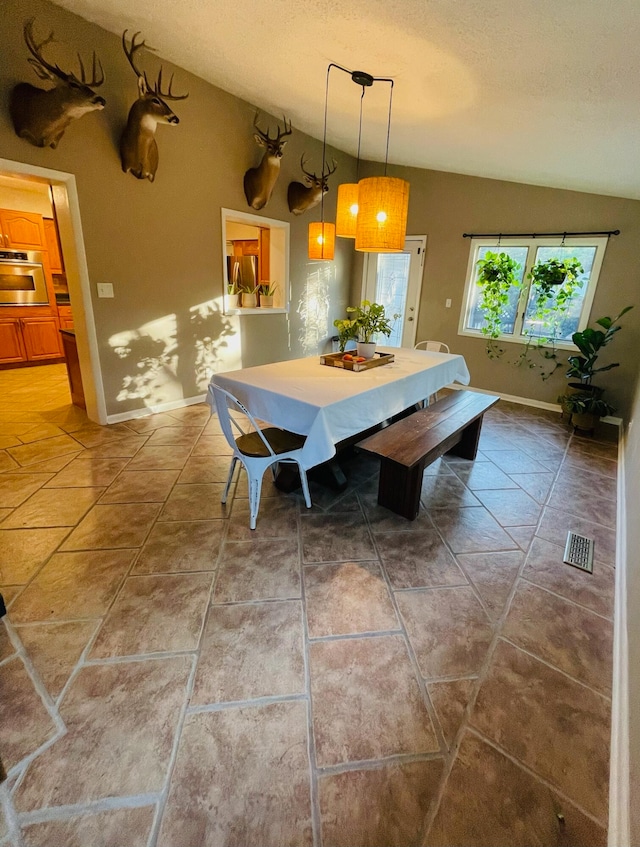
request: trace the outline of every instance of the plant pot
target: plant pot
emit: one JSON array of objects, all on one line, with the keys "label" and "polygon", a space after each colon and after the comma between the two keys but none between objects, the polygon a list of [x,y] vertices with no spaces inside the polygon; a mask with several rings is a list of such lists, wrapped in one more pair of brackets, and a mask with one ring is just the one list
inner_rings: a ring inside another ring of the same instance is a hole
[{"label": "plant pot", "polygon": [[357,344],[357,352],[358,356],[362,356],[366,359],[370,359],[374,357],[376,346],[376,342],[362,342],[358,341]]},{"label": "plant pot", "polygon": [[226,309],[234,309],[238,308],[239,304],[239,294],[226,294]]},{"label": "plant pot", "polygon": [[260,307],[265,308],[273,308],[274,304],[274,297],[272,294],[271,296],[260,294]]},{"label": "plant pot", "polygon": [[247,293],[245,291],[242,295],[242,307],[247,308],[256,308],[257,304],[257,297],[255,293]]},{"label": "plant pot", "polygon": [[595,428],[599,419],[599,416],[589,413],[573,413],[571,417],[571,423],[575,429],[582,431],[593,431]]}]

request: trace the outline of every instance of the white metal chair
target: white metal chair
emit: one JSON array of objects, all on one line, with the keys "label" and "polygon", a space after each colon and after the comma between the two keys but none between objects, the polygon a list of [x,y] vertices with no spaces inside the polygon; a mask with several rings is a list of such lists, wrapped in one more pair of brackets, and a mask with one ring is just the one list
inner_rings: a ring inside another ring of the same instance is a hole
[{"label": "white metal chair", "polygon": [[[439,352],[450,353],[450,348],[446,343],[432,340],[418,342],[413,349],[424,349],[429,352]],[[424,405],[425,407],[431,404],[431,399],[434,398],[437,402],[438,396],[437,392],[424,400]]]},{"label": "white metal chair", "polygon": [[[261,428],[247,408],[232,393],[210,383],[207,400],[213,411],[214,403],[222,430],[233,452],[228,479],[220,502],[226,503],[236,465],[239,460],[247,472],[249,487],[250,519],[250,528],[255,530],[260,501],[262,481],[265,471],[270,467],[275,478],[275,465],[280,462],[293,463],[298,465],[306,506],[311,509],[311,501],[306,472],[299,458],[307,437],[273,427]],[[246,432],[230,410],[241,413],[242,417],[247,419],[251,428]],[[240,432],[238,436],[234,435],[233,426]]]},{"label": "white metal chair", "polygon": [[440,352],[451,353],[448,345],[442,342],[436,341],[428,340],[426,341],[422,341],[416,344],[414,349],[425,349],[430,352]]}]

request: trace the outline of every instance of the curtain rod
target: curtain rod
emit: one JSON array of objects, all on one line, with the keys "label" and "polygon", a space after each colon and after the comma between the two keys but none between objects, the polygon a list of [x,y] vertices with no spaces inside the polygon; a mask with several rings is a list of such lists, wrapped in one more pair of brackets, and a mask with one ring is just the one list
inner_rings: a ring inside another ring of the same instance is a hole
[{"label": "curtain rod", "polygon": [[608,231],[573,232],[536,233],[463,233],[463,238],[478,238],[482,237],[509,238],[515,237],[528,238],[560,237],[579,236],[604,236],[619,235],[621,231],[617,229]]}]

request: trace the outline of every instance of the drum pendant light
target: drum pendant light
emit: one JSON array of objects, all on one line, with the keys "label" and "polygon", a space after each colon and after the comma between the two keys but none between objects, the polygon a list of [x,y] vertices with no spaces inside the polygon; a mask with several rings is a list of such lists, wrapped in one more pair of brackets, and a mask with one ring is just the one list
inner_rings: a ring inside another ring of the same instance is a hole
[{"label": "drum pendant light", "polygon": [[[308,258],[312,260],[333,260],[335,251],[335,225],[331,223],[325,223],[324,216],[324,189],[321,195],[321,222],[311,222],[308,229]],[[325,171],[326,139],[327,123],[327,114],[330,64],[327,71],[325,94],[324,122],[322,155],[322,178],[324,181]]]},{"label": "drum pendant light", "polygon": [[358,211],[356,229],[355,250],[362,252],[390,253],[403,251],[405,246],[409,191],[409,183],[402,179],[387,176],[388,155],[393,87],[393,81],[389,80],[391,85],[390,92],[384,176],[366,178],[359,180]]}]

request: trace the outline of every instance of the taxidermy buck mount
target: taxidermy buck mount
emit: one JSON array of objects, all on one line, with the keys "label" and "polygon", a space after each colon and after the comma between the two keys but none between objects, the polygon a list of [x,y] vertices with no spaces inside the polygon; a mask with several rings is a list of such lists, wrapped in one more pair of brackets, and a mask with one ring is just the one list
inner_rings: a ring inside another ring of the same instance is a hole
[{"label": "taxidermy buck mount", "polygon": [[321,202],[323,196],[328,190],[328,177],[334,173],[337,168],[335,158],[325,174],[323,162],[323,171],[320,177],[305,170],[305,159],[303,154],[301,158],[301,168],[305,176],[306,185],[296,181],[290,183],[288,187],[288,203],[290,212],[299,215],[316,206]]},{"label": "taxidermy buck mount", "polygon": [[140,32],[134,33],[128,48],[126,39],[128,30],[124,30],[122,37],[123,50],[138,79],[138,98],[129,111],[128,121],[121,137],[120,146],[121,161],[123,173],[131,172],[136,178],[154,181],[158,163],[158,149],[154,134],[158,123],[173,125],[179,124],[179,120],[166,101],[186,99],[189,95],[173,95],[172,90],[173,74],[170,79],[167,92],[162,92],[162,66],[154,86],[149,83],[146,72],[142,72],[136,67],[134,56],[142,48],[153,51],[144,40],[136,42]]},{"label": "taxidermy buck mount", "polygon": [[258,112],[254,115],[255,141],[266,150],[259,165],[246,171],[244,177],[244,191],[248,205],[255,210],[260,210],[268,203],[280,171],[280,166],[284,147],[287,142],[287,136],[292,134],[291,122],[287,125],[287,119],[283,115],[284,128],[282,132],[278,123],[276,137],[271,140],[269,127],[265,133],[257,126]]},{"label": "taxidermy buck mount", "polygon": [[33,31],[34,18],[24,24],[23,32],[26,45],[32,57],[28,59],[40,79],[55,82],[55,88],[43,90],[28,83],[18,83],[11,92],[9,110],[16,134],[37,147],[50,147],[55,149],[71,121],[91,111],[104,109],[106,99],[97,95],[93,89],[103,84],[104,75],[101,63],[93,52],[91,81],[87,79],[85,69],[79,53],[80,79],[72,73],[66,73],[56,64],[52,64],[45,60],[42,54],[43,49],[54,40],[53,33],[37,44]]}]

